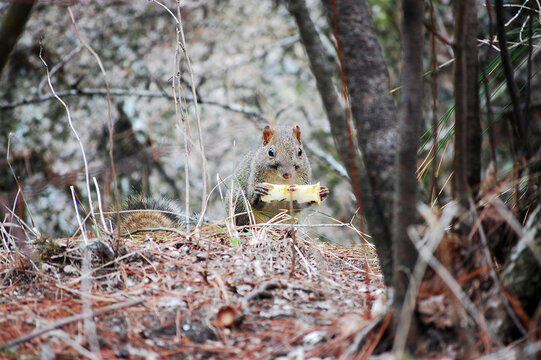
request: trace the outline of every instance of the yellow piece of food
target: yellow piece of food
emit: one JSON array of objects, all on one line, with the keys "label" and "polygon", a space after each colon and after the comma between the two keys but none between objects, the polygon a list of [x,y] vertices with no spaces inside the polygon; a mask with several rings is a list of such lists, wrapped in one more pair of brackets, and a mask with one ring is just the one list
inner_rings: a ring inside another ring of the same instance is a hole
[{"label": "yellow piece of food", "polygon": [[321,202],[320,192],[320,183],[309,185],[284,185],[265,183],[263,184],[271,188],[268,195],[261,196],[261,200],[264,202],[279,201],[287,201],[291,200],[299,203],[312,202],[317,202],[318,206]]}]

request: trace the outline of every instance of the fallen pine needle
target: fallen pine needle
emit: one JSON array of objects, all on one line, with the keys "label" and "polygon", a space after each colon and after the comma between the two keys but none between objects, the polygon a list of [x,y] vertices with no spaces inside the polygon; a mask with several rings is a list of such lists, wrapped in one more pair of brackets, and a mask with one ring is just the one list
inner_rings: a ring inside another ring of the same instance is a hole
[{"label": "fallen pine needle", "polygon": [[68,324],[80,320],[123,308],[137,305],[143,302],[145,298],[139,298],[108,306],[95,310],[80,313],[59,320],[25,335],[0,345],[0,349],[4,348],[9,348],[29,340],[33,338],[44,334],[57,328]]}]

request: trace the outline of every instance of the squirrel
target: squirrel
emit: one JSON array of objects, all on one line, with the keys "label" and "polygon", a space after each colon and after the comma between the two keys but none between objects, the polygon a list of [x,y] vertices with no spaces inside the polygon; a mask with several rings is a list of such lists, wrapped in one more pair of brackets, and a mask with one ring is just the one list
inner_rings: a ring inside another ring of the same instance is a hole
[{"label": "squirrel", "polygon": [[[310,164],[302,144],[300,126],[291,127],[282,126],[272,127],[268,124],[263,130],[261,144],[255,149],[247,153],[233,174],[233,181],[229,193],[234,206],[235,225],[250,225],[250,220],[246,200],[250,204],[249,208],[256,210],[255,215],[256,222],[266,222],[284,209],[290,209],[290,201],[273,201],[269,203],[261,201],[261,196],[268,195],[270,188],[263,183],[307,185],[312,183],[312,173]],[[134,195],[128,198],[121,207],[120,223],[116,225],[124,231],[156,227],[173,227],[184,221],[184,216],[175,202],[167,199],[158,199]],[[322,201],[330,194],[327,187],[321,186],[319,192]],[[300,203],[293,201],[293,209],[302,209],[308,207],[311,203]],[[114,214],[110,219],[115,220]]]},{"label": "squirrel", "polygon": [[[247,153],[233,174],[233,183],[230,192],[235,209],[234,213],[236,225],[249,225],[250,221],[246,201],[250,204],[251,208],[255,210],[254,215],[256,222],[265,222],[269,220],[283,209],[290,209],[290,201],[273,201],[269,203],[261,201],[261,196],[268,195],[270,188],[262,183],[304,185],[311,184],[312,178],[312,173],[310,164],[302,144],[300,128],[297,124],[293,127],[281,126],[273,127],[266,124],[262,134],[262,141],[257,148]],[[322,201],[330,194],[327,187],[321,186],[319,191]],[[304,209],[312,203],[300,203],[293,201],[293,209]],[[239,192],[239,186],[243,193]]]}]

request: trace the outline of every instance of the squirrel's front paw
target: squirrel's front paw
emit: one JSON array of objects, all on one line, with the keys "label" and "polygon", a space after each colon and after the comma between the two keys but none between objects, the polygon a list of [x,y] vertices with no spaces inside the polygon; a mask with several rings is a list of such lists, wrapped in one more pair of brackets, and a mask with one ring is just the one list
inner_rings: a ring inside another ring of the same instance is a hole
[{"label": "squirrel's front paw", "polygon": [[320,186],[319,193],[321,200],[321,201],[325,200],[328,196],[330,192],[329,193],[329,189],[325,186]]},{"label": "squirrel's front paw", "polygon": [[254,191],[254,196],[252,204],[252,206],[258,206],[261,202],[261,196],[264,196],[269,194],[270,192],[270,188],[266,185],[262,183],[260,183],[255,186]]},{"label": "squirrel's front paw", "polygon": [[263,196],[271,194],[270,193],[270,187],[262,183],[260,183],[255,186],[254,193],[259,196]]}]

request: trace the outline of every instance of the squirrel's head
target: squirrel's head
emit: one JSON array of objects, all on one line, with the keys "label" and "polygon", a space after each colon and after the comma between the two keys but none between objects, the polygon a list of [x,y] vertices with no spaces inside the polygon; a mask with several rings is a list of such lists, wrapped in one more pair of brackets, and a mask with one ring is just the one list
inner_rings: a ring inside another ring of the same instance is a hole
[{"label": "squirrel's head", "polygon": [[264,166],[265,178],[267,182],[279,184],[304,184],[311,179],[311,169],[302,144],[300,127],[296,124],[293,128],[287,127],[273,127],[268,125],[263,129],[262,142],[262,146],[260,152]]}]

